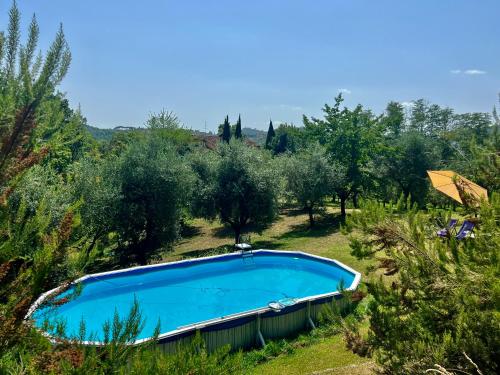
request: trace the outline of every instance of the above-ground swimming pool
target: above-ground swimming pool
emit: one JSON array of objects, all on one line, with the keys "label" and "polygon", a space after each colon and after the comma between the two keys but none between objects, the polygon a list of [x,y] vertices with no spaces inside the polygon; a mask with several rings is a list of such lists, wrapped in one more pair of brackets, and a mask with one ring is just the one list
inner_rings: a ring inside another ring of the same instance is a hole
[{"label": "above-ground swimming pool", "polygon": [[[106,321],[112,322],[115,312],[122,318],[127,316],[135,298],[138,302],[145,324],[135,343],[140,343],[152,337],[156,326],[160,322],[160,341],[169,341],[192,334],[197,330],[212,331],[227,331],[240,327],[236,334],[263,338],[261,331],[263,325],[261,319],[282,319],[273,323],[275,334],[269,336],[278,335],[297,323],[289,322],[287,329],[276,328],[276,324],[286,326],[286,314],[299,312],[314,326],[311,306],[331,301],[339,296],[338,289],[355,290],[360,280],[360,274],[339,262],[299,252],[256,250],[251,252],[237,253],[121,270],[85,276],[74,283],[81,283],[83,288],[77,297],[57,307],[44,307],[43,301],[58,290],[50,291],[41,296],[31,309],[30,316],[38,329],[57,321],[65,321],[66,335],[78,337],[81,321],[85,322],[87,335],[94,340],[87,344],[97,344],[102,339],[103,326]],[[240,346],[251,345],[248,336]],[[229,342],[238,346],[238,338],[233,337]],[[72,288],[56,297],[63,298]],[[249,327],[244,333],[241,327],[245,325]]]}]

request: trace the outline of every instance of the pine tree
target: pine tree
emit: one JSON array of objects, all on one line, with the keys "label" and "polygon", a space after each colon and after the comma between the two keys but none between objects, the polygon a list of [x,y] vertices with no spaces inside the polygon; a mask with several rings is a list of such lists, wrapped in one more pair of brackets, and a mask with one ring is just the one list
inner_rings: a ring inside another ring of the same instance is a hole
[{"label": "pine tree", "polygon": [[270,120],[269,126],[267,134],[265,146],[269,149],[272,141],[275,136],[275,132],[273,127],[272,120]]},{"label": "pine tree", "polygon": [[222,135],[222,141],[229,143],[231,136],[231,129],[228,117],[227,115],[224,121]]},{"label": "pine tree", "polygon": [[0,31],[0,195],[0,200],[4,200],[10,191],[6,186],[25,170],[42,159],[47,153],[47,149],[43,147],[34,150],[33,137],[38,109],[42,106],[42,102],[53,94],[55,89],[67,72],[71,60],[71,56],[61,25],[56,35],[55,39],[44,56],[40,53],[35,57],[39,35],[39,28],[35,17],[33,17],[28,30],[28,38],[25,44],[20,43],[20,11],[14,1],[9,13],[9,21],[8,28],[6,33]]},{"label": "pine tree", "polygon": [[235,133],[234,135],[236,139],[241,139],[242,137],[241,119],[241,117],[239,114],[238,120],[236,124]]}]

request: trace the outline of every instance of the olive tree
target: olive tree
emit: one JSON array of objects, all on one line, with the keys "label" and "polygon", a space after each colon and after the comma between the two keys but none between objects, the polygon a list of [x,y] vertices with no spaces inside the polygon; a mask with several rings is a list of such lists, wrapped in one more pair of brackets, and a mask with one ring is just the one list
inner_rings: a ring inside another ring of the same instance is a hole
[{"label": "olive tree", "polygon": [[219,155],[211,150],[198,150],[188,155],[188,160],[195,176],[195,180],[193,188],[191,204],[191,214],[195,217],[202,217],[211,220],[215,219],[217,215],[214,198],[217,185],[217,176],[219,163],[220,159]]},{"label": "olive tree", "polygon": [[82,195],[84,206],[82,210],[82,219],[95,241],[112,233],[116,235],[117,249],[122,262],[135,261],[144,265],[159,248],[170,245],[177,237],[180,220],[189,206],[192,185],[194,180],[192,171],[170,142],[162,137],[155,137],[153,133],[143,139],[139,139],[130,144],[120,157],[111,157],[100,164],[88,165],[82,169],[83,175],[78,178],[78,193]]},{"label": "olive tree", "polygon": [[314,226],[314,210],[320,207],[324,206],[325,198],[331,195],[338,181],[339,171],[334,165],[330,163],[324,149],[320,146],[316,146],[287,157],[282,164],[284,168],[283,174],[286,181],[286,194],[298,202],[308,213],[310,226]]},{"label": "olive tree", "polygon": [[234,237],[236,244],[242,232],[249,224],[258,229],[263,227],[273,221],[277,212],[277,186],[275,182],[276,172],[272,167],[270,155],[256,148],[250,147],[238,141],[232,141],[228,144],[220,143],[219,152],[220,158],[218,162],[213,194],[215,210],[221,222],[231,227],[234,232]]}]

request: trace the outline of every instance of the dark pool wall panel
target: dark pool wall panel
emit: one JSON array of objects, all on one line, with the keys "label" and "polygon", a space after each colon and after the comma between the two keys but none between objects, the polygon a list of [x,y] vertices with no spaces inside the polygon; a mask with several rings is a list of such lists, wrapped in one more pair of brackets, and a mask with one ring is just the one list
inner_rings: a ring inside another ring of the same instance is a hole
[{"label": "dark pool wall panel", "polygon": [[[260,346],[257,337],[257,315],[253,316],[237,319],[231,321],[208,327],[199,330],[200,333],[207,346],[207,350],[211,352],[225,345],[230,345],[233,350],[237,350],[241,348],[246,349]],[[309,329],[307,310],[307,303],[302,303],[284,310],[279,313],[266,313],[261,315],[260,329],[263,336],[266,341],[295,335],[302,331]],[[194,330],[178,338],[174,336],[162,341],[158,344],[163,352],[168,353],[174,353],[180,346],[189,344],[197,332]],[[311,304],[310,312],[312,320],[316,323],[319,321],[320,317],[332,304],[332,299],[337,304],[342,304],[342,299],[329,297],[321,300],[315,301]]]}]

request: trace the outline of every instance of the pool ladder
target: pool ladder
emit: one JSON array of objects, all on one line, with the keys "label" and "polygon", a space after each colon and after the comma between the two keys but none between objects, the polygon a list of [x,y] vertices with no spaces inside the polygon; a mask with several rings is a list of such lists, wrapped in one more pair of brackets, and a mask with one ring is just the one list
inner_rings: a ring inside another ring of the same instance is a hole
[{"label": "pool ladder", "polygon": [[242,255],[243,264],[244,262],[245,266],[255,266],[255,263],[253,258],[253,254],[252,250],[242,250],[241,257]]}]

